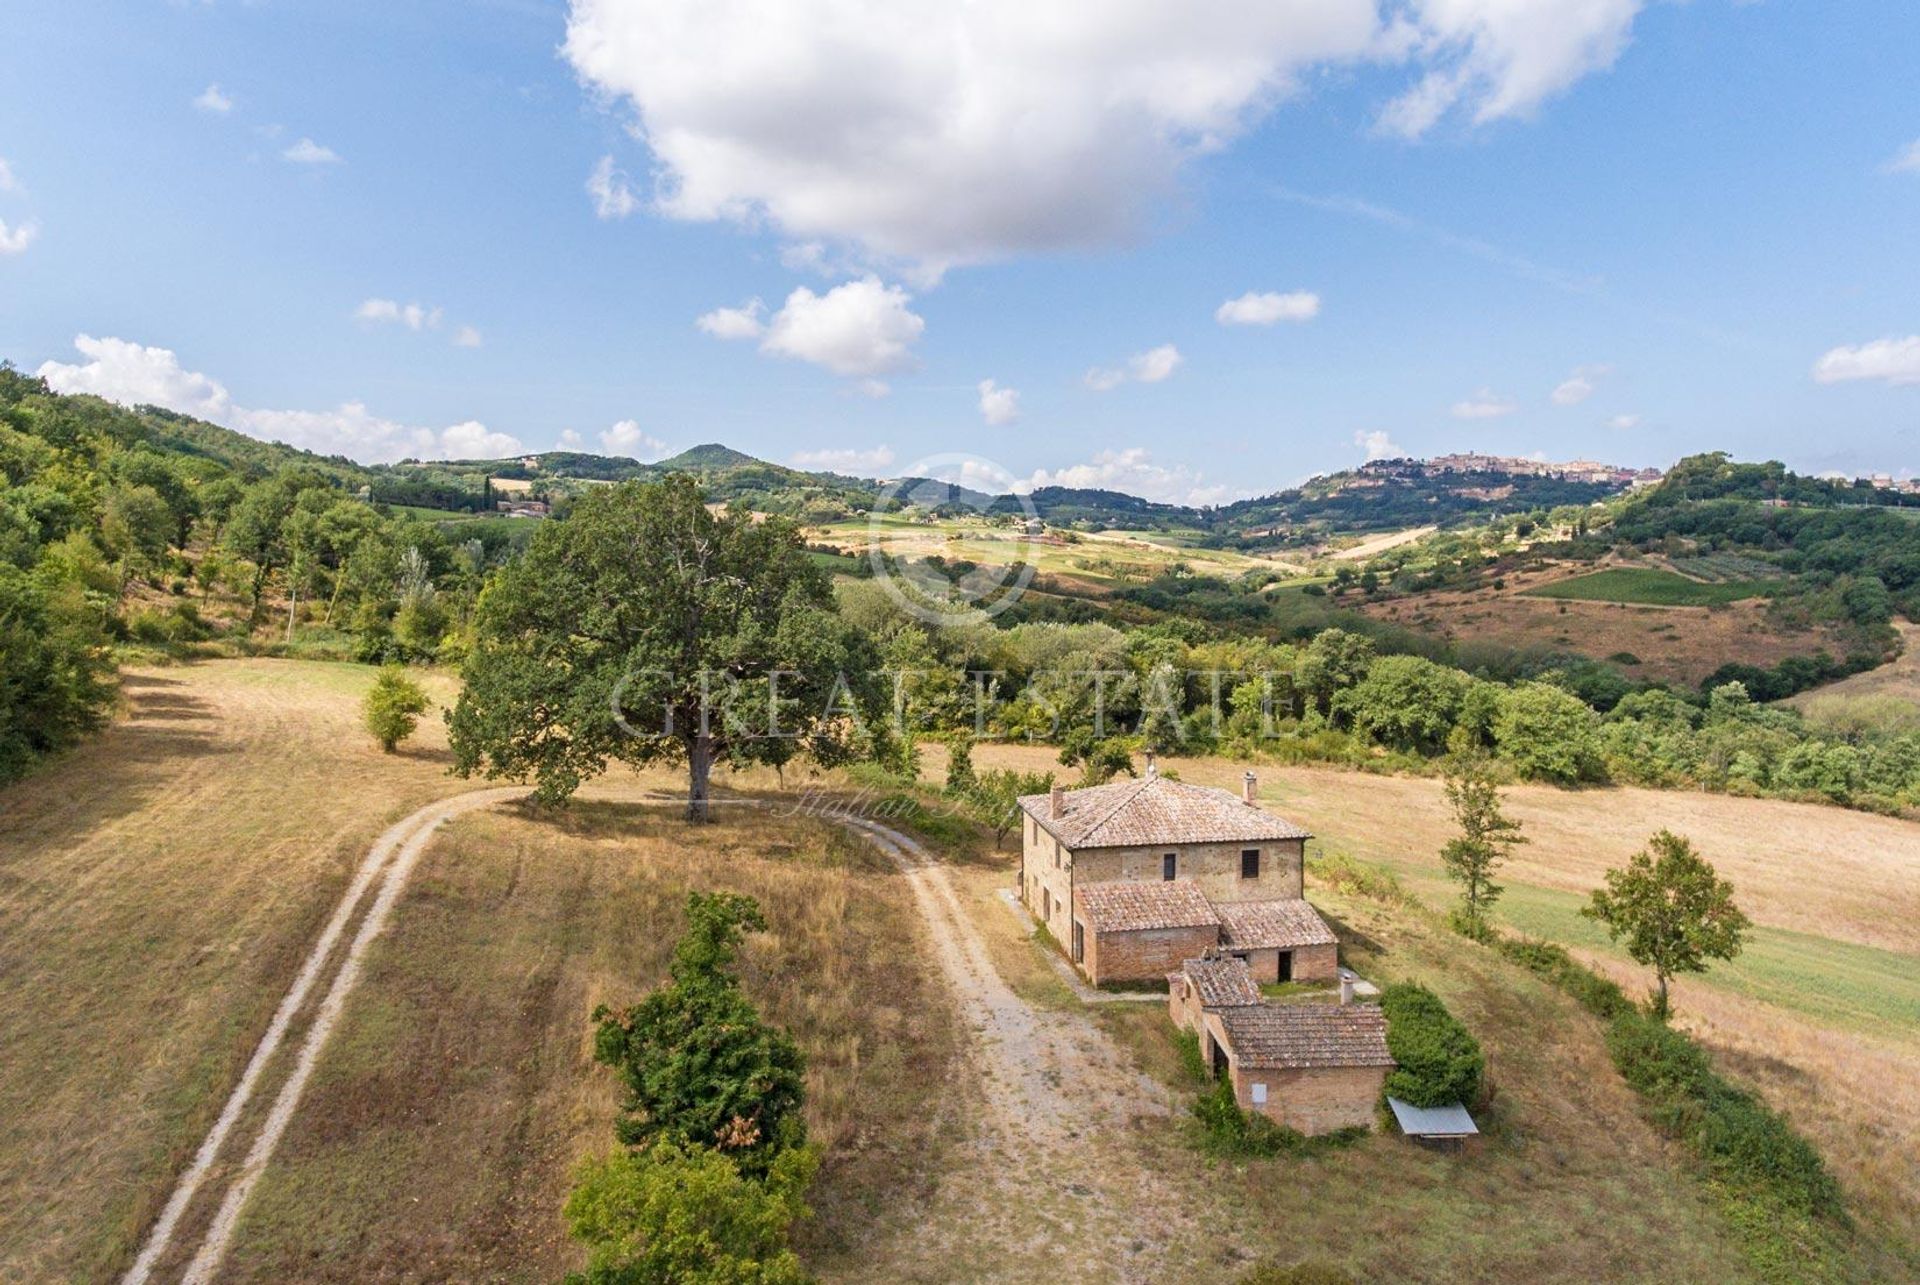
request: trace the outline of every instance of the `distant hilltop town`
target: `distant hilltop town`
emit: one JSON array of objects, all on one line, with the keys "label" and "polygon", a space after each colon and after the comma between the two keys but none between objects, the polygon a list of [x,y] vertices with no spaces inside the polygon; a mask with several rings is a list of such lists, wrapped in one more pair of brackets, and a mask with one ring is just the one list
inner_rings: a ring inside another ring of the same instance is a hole
[{"label": "distant hilltop town", "polygon": [[1856,485],[1865,484],[1877,489],[1910,495],[1920,495],[1920,478],[1911,477],[1898,479],[1886,473],[1876,473],[1871,475],[1854,479]]},{"label": "distant hilltop town", "polygon": [[1625,487],[1652,485],[1663,477],[1663,471],[1655,468],[1632,468],[1588,460],[1556,462],[1524,457],[1500,456],[1468,452],[1444,455],[1425,460],[1400,458],[1369,461],[1359,471],[1379,476],[1427,477],[1439,474],[1493,474],[1542,478]]}]

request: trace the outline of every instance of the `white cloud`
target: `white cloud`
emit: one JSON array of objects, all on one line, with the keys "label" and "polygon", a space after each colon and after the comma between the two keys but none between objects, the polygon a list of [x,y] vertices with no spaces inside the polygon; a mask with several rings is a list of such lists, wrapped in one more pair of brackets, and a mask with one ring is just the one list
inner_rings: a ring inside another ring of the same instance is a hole
[{"label": "white cloud", "polygon": [[1091,461],[1054,470],[1041,469],[1015,487],[1022,493],[1049,486],[1085,489],[1109,489],[1167,503],[1205,505],[1218,503],[1234,494],[1228,486],[1206,484],[1202,473],[1182,465],[1165,466],[1154,463],[1148,449],[1136,447],[1098,452]]},{"label": "white cloud", "polygon": [[343,159],[331,148],[319,144],[307,137],[303,137],[280,153],[284,159],[297,164],[322,165],[341,163]]},{"label": "white cloud", "polygon": [[402,304],[394,300],[369,297],[356,309],[355,318],[377,324],[398,324],[414,332],[437,328],[443,319],[443,310],[438,307],[429,307],[416,303]]},{"label": "white cloud", "polygon": [[221,90],[216,82],[210,85],[192,100],[192,106],[201,111],[212,114],[225,114],[231,111],[234,104],[232,98]]},{"label": "white cloud", "polygon": [[475,327],[471,325],[462,325],[457,330],[452,341],[455,346],[463,348],[480,348],[483,344],[483,338],[481,332]]},{"label": "white cloud", "polygon": [[0,192],[10,192],[18,190],[19,186],[17,179],[10,165],[4,157],[0,157]]},{"label": "white cloud", "polygon": [[1898,151],[1882,168],[1886,173],[1920,173],[1920,139],[1917,139]]},{"label": "white cloud", "polygon": [[13,255],[23,253],[37,237],[39,230],[37,222],[29,220],[18,225],[10,225],[4,220],[0,218],[0,255]]},{"label": "white cloud", "polygon": [[559,446],[571,450],[579,450],[584,444],[584,440],[581,434],[575,429],[569,428],[561,431],[558,437]]},{"label": "white cloud", "polygon": [[669,452],[666,443],[646,433],[634,419],[618,421],[600,434],[600,442],[607,453],[625,456],[648,462],[664,457]]},{"label": "white cloud", "polygon": [[767,326],[761,351],[808,361],[845,377],[872,377],[909,368],[914,362],[911,348],[924,332],[924,319],[909,310],[910,296],[898,286],[888,286],[870,276],[835,287],[820,295],[803,286],[794,290]]},{"label": "white cloud", "polygon": [[870,266],[911,265],[922,282],[955,265],[1127,241],[1150,227],[1194,157],[1225,148],[1323,73],[1385,59],[1408,61],[1421,81],[1385,115],[1390,128],[1416,135],[1458,104],[1482,120],[1522,113],[1615,58],[1643,0],[1392,0],[1393,26],[1382,28],[1381,0],[1292,0],[1282,3],[1132,1],[1034,6],[1026,0],[786,0],[776,5],[713,4],[710,0],[572,0],[563,52],[586,87],[630,116],[655,157],[657,208],[673,219],[735,221],[803,244],[816,241],[856,250]]},{"label": "white cloud", "polygon": [[1587,400],[1596,391],[1598,379],[1610,372],[1610,367],[1605,365],[1587,365],[1576,368],[1569,377],[1554,388],[1550,396],[1554,404],[1564,406],[1576,405]]},{"label": "white cloud", "polygon": [[1813,368],[1813,379],[1824,384],[1860,380],[1878,380],[1894,385],[1920,384],[1920,334],[1902,338],[1890,336],[1853,347],[1836,347],[1821,356]]},{"label": "white cloud", "polygon": [[1497,418],[1513,413],[1518,409],[1517,404],[1510,399],[1483,388],[1471,398],[1454,403],[1449,412],[1454,418],[1467,420]]},{"label": "white cloud", "polygon": [[1366,461],[1386,459],[1404,458],[1407,454],[1402,448],[1391,440],[1388,433],[1383,430],[1357,430],[1354,435],[1354,443],[1365,451]]},{"label": "white cloud", "polygon": [[609,154],[602,157],[590,174],[585,186],[587,191],[593,197],[596,216],[604,220],[623,219],[637,211],[642,203],[625,174],[617,169],[613,157]]},{"label": "white cloud", "polygon": [[717,308],[695,319],[697,328],[714,337],[727,340],[740,340],[758,338],[765,333],[765,325],[761,319],[765,306],[759,298],[753,298],[739,308]]},{"label": "white cloud", "polygon": [[877,474],[889,468],[896,460],[892,449],[884,444],[871,449],[824,449],[796,452],[791,458],[793,465],[803,469],[855,475]]},{"label": "white cloud", "polygon": [[1135,354],[1129,358],[1124,369],[1099,367],[1090,368],[1083,377],[1084,385],[1095,391],[1109,391],[1127,382],[1154,383],[1165,381],[1183,364],[1184,358],[1175,345],[1170,343]]},{"label": "white cloud", "polygon": [[1612,417],[1607,421],[1610,428],[1623,431],[1637,428],[1642,420],[1642,416],[1637,413],[1622,413]]},{"label": "white cloud", "polygon": [[1249,291],[1241,296],[1223,302],[1215,312],[1216,321],[1223,325],[1271,325],[1279,321],[1304,322],[1318,316],[1321,306],[1320,297],[1311,291],[1295,291],[1286,293]]},{"label": "white cloud", "polygon": [[36,373],[58,392],[92,394],[127,405],[152,404],[210,420],[261,439],[278,441],[325,454],[341,454],[365,462],[389,462],[403,458],[490,458],[518,453],[523,447],[513,436],[491,431],[477,421],[465,421],[440,429],[409,425],[372,415],[363,403],[351,400],[330,411],[252,409],[235,404],[225,386],[205,374],[184,369],[173,351],[114,338],[97,338],[81,334],[74,344],[86,361],[77,363],[44,362]]},{"label": "white cloud", "polygon": [[984,379],[977,385],[980,413],[987,424],[999,426],[1011,423],[1019,417],[1019,393],[1016,389],[1000,387],[994,379]]},{"label": "white cloud", "polygon": [[1383,131],[1411,139],[1422,135],[1458,106],[1476,123],[1527,115],[1589,74],[1610,69],[1626,45],[1643,0],[1414,0],[1388,35],[1388,44],[1404,44],[1416,64],[1428,68],[1420,81],[1381,110],[1378,123]]}]

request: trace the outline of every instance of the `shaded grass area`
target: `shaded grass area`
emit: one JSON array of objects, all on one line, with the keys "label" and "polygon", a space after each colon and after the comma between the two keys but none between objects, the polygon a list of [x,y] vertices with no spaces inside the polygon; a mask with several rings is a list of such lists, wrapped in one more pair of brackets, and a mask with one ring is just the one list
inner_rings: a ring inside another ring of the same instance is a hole
[{"label": "shaded grass area", "polygon": [[1777,590],[1779,583],[1759,580],[1695,581],[1666,570],[1651,568],[1615,567],[1522,590],[1521,596],[1665,606],[1712,606],[1762,596]]},{"label": "shaded grass area", "polygon": [[816,1271],[860,1253],[864,1229],[878,1210],[910,1200],[932,1178],[950,1119],[928,1102],[966,1098],[941,1092],[957,1036],[935,975],[919,962],[917,918],[904,886],[875,852],[822,822],[726,812],[715,826],[690,830],[671,810],[606,802],[578,804],[567,814],[482,814],[454,824],[435,843],[398,911],[240,1228],[228,1274],[234,1280],[553,1279],[577,1262],[559,1214],[577,1160],[611,1147],[618,1078],[592,1061],[589,1014],[598,1003],[628,1004],[662,979],[689,888],[741,890],[762,902],[771,928],[749,937],[743,955],[743,985],[771,1022],[790,1028],[808,1057],[808,1128],[827,1153],[799,1248]]}]

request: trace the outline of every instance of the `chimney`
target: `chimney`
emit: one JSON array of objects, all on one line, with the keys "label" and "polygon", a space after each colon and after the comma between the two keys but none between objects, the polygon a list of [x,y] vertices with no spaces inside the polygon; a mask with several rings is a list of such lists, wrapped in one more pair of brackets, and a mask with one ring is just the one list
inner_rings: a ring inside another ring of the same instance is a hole
[{"label": "chimney", "polygon": [[1145,763],[1145,778],[1150,779],[1157,778],[1158,774],[1156,762],[1156,752],[1152,749],[1148,749],[1144,751]]},{"label": "chimney", "polygon": [[1352,978],[1343,972],[1340,980],[1339,995],[1339,1001],[1343,1006],[1352,1004],[1354,997],[1354,984]]},{"label": "chimney", "polygon": [[1254,772],[1248,770],[1243,777],[1243,800],[1247,805],[1252,806],[1256,805],[1257,787],[1257,778]]},{"label": "chimney", "polygon": [[1051,786],[1050,801],[1050,817],[1057,820],[1063,815],[1064,807],[1064,787],[1058,784]]}]

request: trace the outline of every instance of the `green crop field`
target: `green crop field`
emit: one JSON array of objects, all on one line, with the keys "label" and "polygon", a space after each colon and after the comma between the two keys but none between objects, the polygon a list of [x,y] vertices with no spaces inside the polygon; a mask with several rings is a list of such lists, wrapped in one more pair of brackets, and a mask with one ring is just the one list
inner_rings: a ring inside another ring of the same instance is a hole
[{"label": "green crop field", "polygon": [[1542,598],[1669,606],[1714,606],[1769,594],[1778,587],[1776,583],[1748,580],[1702,583],[1656,568],[1611,568],[1527,589],[1523,595]]}]

